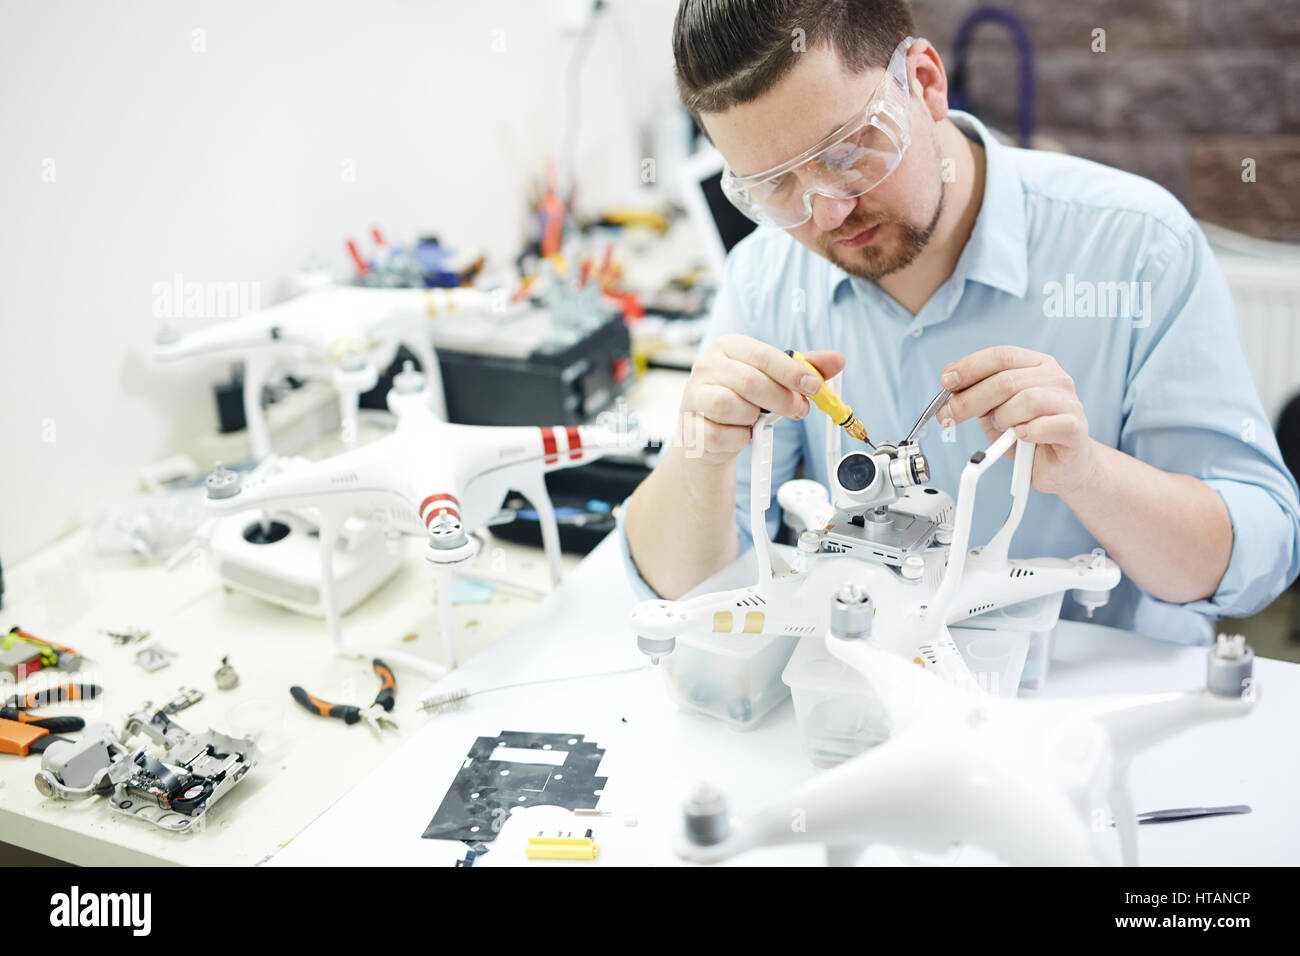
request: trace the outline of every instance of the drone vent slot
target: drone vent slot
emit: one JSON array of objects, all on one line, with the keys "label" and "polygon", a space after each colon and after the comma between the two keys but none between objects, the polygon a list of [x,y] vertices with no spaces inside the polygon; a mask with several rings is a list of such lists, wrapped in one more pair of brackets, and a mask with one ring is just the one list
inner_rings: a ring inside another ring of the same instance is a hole
[{"label": "drone vent slot", "polygon": [[1019,567],[1011,568],[1010,576],[1014,578],[1033,576],[1035,572],[1033,569]]},{"label": "drone vent slot", "polygon": [[932,644],[923,644],[918,649],[927,662],[933,665],[937,665],[938,661],[938,656],[935,652]]},{"label": "drone vent slot", "polygon": [[968,611],[968,616],[973,616],[984,612],[993,608],[993,603],[986,603],[986,604],[970,608]]}]

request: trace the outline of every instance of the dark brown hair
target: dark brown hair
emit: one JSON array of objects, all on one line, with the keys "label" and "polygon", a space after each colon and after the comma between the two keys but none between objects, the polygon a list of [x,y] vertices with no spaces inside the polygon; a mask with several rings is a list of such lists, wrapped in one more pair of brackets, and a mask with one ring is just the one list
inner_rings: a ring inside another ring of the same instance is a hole
[{"label": "dark brown hair", "polygon": [[855,71],[887,66],[895,47],[915,30],[907,0],[681,0],[674,25],[673,44],[677,82],[683,105],[694,114],[724,111],[735,105],[753,100],[775,85],[796,64],[800,45],[806,50],[828,42],[848,68]]}]

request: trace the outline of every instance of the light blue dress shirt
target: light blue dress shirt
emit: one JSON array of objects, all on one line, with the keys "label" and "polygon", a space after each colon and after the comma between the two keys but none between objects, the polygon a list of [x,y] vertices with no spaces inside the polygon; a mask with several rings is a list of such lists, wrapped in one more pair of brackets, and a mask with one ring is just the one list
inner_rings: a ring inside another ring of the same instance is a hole
[{"label": "light blue dress shirt", "polygon": [[[972,116],[953,111],[952,120],[987,150],[986,181],[981,211],[953,273],[914,317],[874,283],[852,277],[778,230],[758,229],[730,254],[705,343],[725,333],[741,333],[782,348],[840,350],[848,359],[841,392],[874,440],[901,440],[939,388],[944,365],[988,346],[1010,344],[1052,355],[1075,382],[1093,438],[1161,469],[1201,478],[1224,499],[1235,535],[1228,569],[1212,598],[1178,606],[1152,598],[1125,578],[1092,620],[1183,644],[1209,643],[1218,617],[1250,615],[1269,603],[1300,573],[1300,502],[1251,378],[1227,285],[1201,230],[1175,197],[1148,180],[1071,156],[1002,146]],[[1012,557],[1074,556],[1099,545],[1060,498],[1034,491],[1011,547]],[[775,429],[773,492],[803,463],[806,475],[826,486],[824,417],[815,410],[802,421],[781,419]],[[920,437],[932,470],[931,486],[956,494],[961,469],[973,453],[989,444],[973,419],[948,430],[931,421]],[[1006,516],[1011,463],[1004,458],[980,480],[972,543],[985,543]],[[748,513],[750,453],[739,456],[736,515],[742,549],[750,545]],[[653,594],[637,574],[619,525],[630,575],[647,596]],[[1062,616],[1083,618],[1083,610],[1067,597]],[[777,530],[780,509],[774,502],[768,514],[771,533]]]}]

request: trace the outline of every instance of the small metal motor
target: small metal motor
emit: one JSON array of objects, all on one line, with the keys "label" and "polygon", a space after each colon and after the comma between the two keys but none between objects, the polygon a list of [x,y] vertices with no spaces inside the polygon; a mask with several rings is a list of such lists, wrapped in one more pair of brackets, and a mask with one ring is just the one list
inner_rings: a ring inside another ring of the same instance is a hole
[{"label": "small metal motor", "polygon": [[870,636],[872,631],[874,608],[871,598],[867,593],[855,584],[845,583],[832,599],[830,622],[830,632],[835,637],[845,639],[862,639]]},{"label": "small metal motor", "polygon": [[1249,692],[1252,682],[1254,652],[1245,642],[1244,635],[1219,634],[1208,655],[1206,685],[1209,692],[1221,697],[1240,698]]},{"label": "small metal motor", "polygon": [[711,846],[724,842],[730,835],[730,823],[725,795],[707,783],[700,783],[685,801],[683,809],[686,838],[695,846]]}]

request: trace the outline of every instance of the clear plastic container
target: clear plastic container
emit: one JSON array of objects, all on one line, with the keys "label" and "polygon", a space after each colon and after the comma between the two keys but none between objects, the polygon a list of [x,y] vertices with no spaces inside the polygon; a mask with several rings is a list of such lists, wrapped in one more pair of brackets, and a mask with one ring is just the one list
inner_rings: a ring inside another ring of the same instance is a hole
[{"label": "clear plastic container", "polygon": [[1029,646],[1028,633],[1007,629],[1000,625],[985,627],[974,627],[965,622],[962,626],[953,625],[949,628],[952,638],[978,685],[990,695],[1004,697],[1016,697]]},{"label": "clear plastic container", "polygon": [[[801,639],[783,674],[783,681],[790,689],[805,751],[814,766],[830,767],[858,754],[888,738],[888,718],[868,681],[829,654],[823,637],[814,635]],[[1001,696],[1015,696],[1019,687],[1040,688],[1046,676],[1054,631],[1063,595],[1054,594],[984,614],[950,627],[950,634],[983,688]]]},{"label": "clear plastic container", "polygon": [[1055,626],[1045,631],[1031,632],[1027,656],[1020,683],[1020,693],[1025,694],[1032,694],[1042,690],[1045,685],[1050,667],[1050,663],[1054,647]]},{"label": "clear plastic container", "polygon": [[762,636],[707,633],[682,635],[678,638],[674,652],[661,659],[669,696],[682,708],[697,711],[722,720],[735,730],[749,730],[755,727],[767,713],[790,694],[780,677],[794,650],[797,639],[789,636]]},{"label": "clear plastic container", "polygon": [[848,759],[885,740],[889,733],[885,712],[867,680],[832,656],[826,649],[824,636],[812,635],[801,639],[782,675],[783,680],[790,690],[805,752],[814,766],[829,767]]},{"label": "clear plastic container", "polygon": [[1055,629],[1058,622],[1064,594],[1056,593],[985,613],[961,623],[960,627],[968,629],[988,627],[1028,634],[1028,647],[1019,682],[1019,691],[1033,693],[1042,689],[1047,679],[1054,640]]}]

